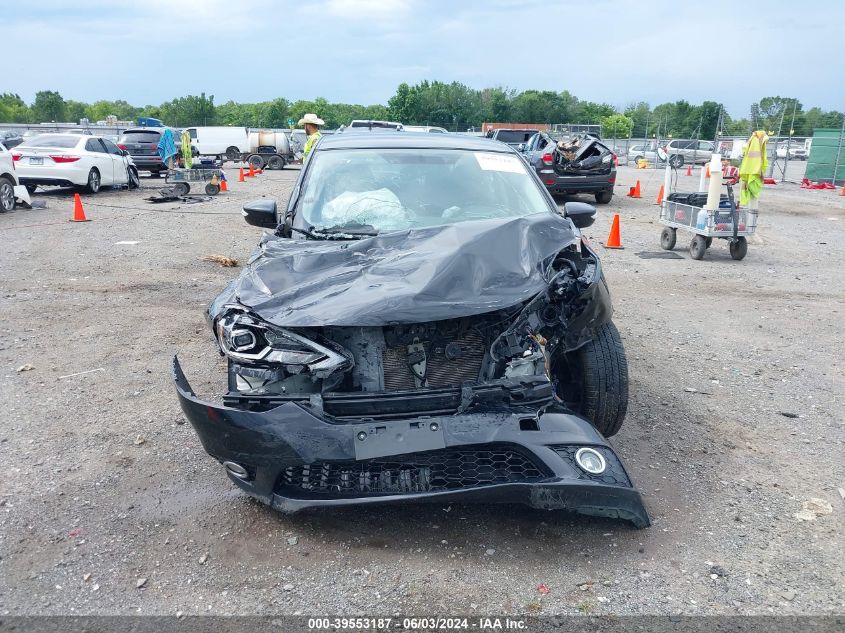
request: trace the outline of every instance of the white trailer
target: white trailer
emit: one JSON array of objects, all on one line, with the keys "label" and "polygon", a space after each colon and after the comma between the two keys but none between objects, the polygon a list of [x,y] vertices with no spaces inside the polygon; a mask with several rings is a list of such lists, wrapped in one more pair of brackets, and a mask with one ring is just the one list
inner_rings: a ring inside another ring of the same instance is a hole
[{"label": "white trailer", "polygon": [[192,144],[196,148],[200,155],[209,156],[225,157],[230,160],[238,160],[244,152],[249,151],[249,135],[248,128],[244,127],[218,126],[210,126],[208,127],[190,127],[185,129],[189,132]]}]

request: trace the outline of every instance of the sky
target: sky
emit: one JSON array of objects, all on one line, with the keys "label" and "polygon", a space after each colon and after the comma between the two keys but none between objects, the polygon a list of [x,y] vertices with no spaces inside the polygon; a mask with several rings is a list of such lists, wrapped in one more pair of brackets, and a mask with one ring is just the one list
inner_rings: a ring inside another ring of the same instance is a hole
[{"label": "sky", "polygon": [[462,82],[474,88],[503,86],[515,89],[567,90],[580,99],[609,103],[619,108],[638,100],[656,104],[683,99],[695,104],[708,100],[723,102],[732,116],[746,117],[751,103],[767,96],[797,97],[808,108],[816,105],[826,110],[845,110],[845,83],[842,44],[845,3],[840,0],[746,2],[714,0],[705,3],[674,0],[301,0],[75,0],[0,0],[5,51],[14,51],[14,71],[5,66],[0,92],[14,92],[30,103],[38,90],[58,90],[64,98],[87,102],[122,99],[139,106],[159,103],[188,94],[214,95],[215,103],[264,101],[279,97],[367,104],[386,103],[400,82],[412,84],[424,79]]}]

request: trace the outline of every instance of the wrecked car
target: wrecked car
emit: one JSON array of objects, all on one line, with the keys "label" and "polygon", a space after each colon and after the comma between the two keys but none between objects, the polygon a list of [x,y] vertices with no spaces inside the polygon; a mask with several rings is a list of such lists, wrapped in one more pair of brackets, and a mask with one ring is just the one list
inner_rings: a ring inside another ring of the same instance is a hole
[{"label": "wrecked car", "polygon": [[628,387],[626,360],[599,260],[578,230],[593,223],[596,208],[576,201],[559,209],[515,151],[498,142],[465,136],[345,134],[322,138],[299,176],[284,212],[267,198],[243,206],[247,223],[268,229],[242,273],[211,303],[207,315],[216,343],[227,362],[227,389],[221,403],[198,399],[175,356],[172,370],[181,407],[206,448],[236,485],[279,511],[291,512],[311,507],[417,501],[511,503],[625,519],[642,528],[650,523],[642,501],[616,452],[605,438],[618,432],[626,414]]},{"label": "wrecked car", "polygon": [[616,178],[616,158],[612,150],[593,135],[581,134],[569,139],[556,140],[544,132],[537,132],[520,149],[525,159],[534,169],[542,182],[553,195],[588,193],[593,193],[597,203],[606,204],[611,201]]}]

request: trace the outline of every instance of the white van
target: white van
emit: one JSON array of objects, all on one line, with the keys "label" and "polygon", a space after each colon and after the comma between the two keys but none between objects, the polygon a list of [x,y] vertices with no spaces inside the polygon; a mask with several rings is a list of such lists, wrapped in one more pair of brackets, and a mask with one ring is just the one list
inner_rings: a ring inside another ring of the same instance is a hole
[{"label": "white van", "polygon": [[195,146],[200,155],[211,156],[225,156],[231,160],[238,160],[242,153],[249,151],[248,136],[248,129],[243,127],[212,126],[214,127],[190,127],[185,129],[189,132],[192,145]]},{"label": "white van", "polygon": [[434,126],[418,126],[404,125],[404,131],[409,132],[436,133],[449,133],[445,128]]}]

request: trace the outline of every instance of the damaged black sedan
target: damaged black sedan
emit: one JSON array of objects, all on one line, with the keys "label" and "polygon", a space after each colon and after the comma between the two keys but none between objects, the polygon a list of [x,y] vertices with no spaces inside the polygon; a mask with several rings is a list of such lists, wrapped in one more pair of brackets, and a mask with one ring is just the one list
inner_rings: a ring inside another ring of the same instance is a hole
[{"label": "damaged black sedan", "polygon": [[596,209],[583,203],[567,203],[562,212],[516,152],[497,142],[462,136],[342,134],[322,139],[305,165],[284,212],[267,199],[243,207],[248,223],[269,228],[244,270],[212,303],[207,314],[219,349],[228,361],[228,389],[221,404],[198,400],[174,357],[173,372],[181,406],[205,447],[238,486],[277,509],[290,512],[309,507],[411,501],[514,503],[628,520],[642,528],[650,523],[639,494],[606,437],[617,432],[625,417],[628,393],[627,365],[598,258],[577,229],[593,223]]}]

